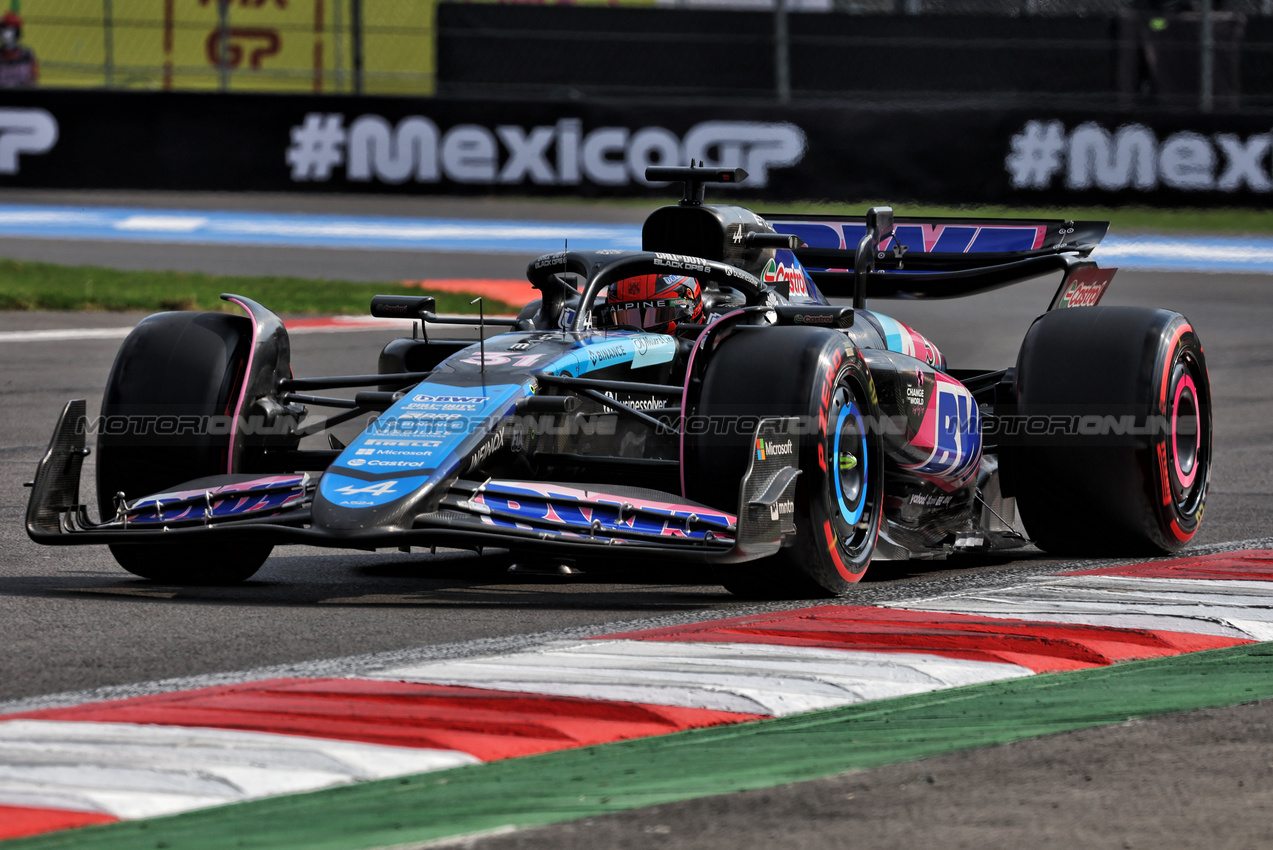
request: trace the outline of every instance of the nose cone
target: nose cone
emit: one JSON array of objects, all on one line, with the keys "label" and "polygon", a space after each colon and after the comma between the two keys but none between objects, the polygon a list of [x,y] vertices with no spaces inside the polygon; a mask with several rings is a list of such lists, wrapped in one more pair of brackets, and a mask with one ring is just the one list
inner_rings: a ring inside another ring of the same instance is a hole
[{"label": "nose cone", "polygon": [[335,530],[355,530],[381,527],[409,528],[416,514],[432,509],[444,494],[446,484],[465,471],[472,454],[502,430],[505,420],[525,391],[520,385],[508,384],[464,387],[425,382],[413,389],[356,437],[323,475],[313,507],[313,522],[318,526]]}]

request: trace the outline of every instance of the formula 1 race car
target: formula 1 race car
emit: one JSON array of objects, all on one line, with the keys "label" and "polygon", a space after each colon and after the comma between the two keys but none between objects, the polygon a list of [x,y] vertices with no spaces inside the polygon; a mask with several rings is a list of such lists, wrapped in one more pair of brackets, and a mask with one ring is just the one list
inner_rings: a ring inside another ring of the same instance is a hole
[{"label": "formula 1 race car", "polygon": [[[1036,545],[1049,553],[1104,556],[1171,553],[1193,538],[1202,517],[1211,466],[1211,407],[1207,368],[1199,338],[1185,317],[1165,309],[1098,306],[1113,274],[1087,259],[1109,226],[1089,221],[897,218],[884,206],[859,217],[758,215],[740,206],[703,204],[704,183],[737,183],[745,172],[689,168],[651,168],[649,180],[684,182],[684,199],[654,211],[643,225],[643,251],[572,251],[545,255],[530,263],[527,277],[541,295],[515,318],[482,320],[479,340],[430,337],[430,328],[472,321],[437,316],[432,297],[376,296],[372,315],[412,320],[412,334],[384,346],[375,375],[294,377],[284,324],[263,306],[238,295],[223,296],[248,314],[169,312],[143,319],[121,346],[108,381],[99,419],[88,420],[83,399],[67,403],[36,475],[26,517],[29,535],[44,544],[107,544],[121,566],[139,576],[174,584],[237,582],[252,576],[279,543],[347,548],[499,547],[528,562],[567,564],[573,559],[682,559],[712,564],[723,586],[744,596],[801,598],[844,594],[872,562]],[[953,369],[926,336],[865,306],[868,297],[940,298],[982,292],[1056,271],[1064,274],[1055,298],[1026,334],[1015,365],[993,372]],[[79,478],[89,430],[97,433],[97,522],[80,499]],[[332,434],[327,448],[301,448],[304,439],[355,417],[370,421],[346,446]],[[308,409],[320,405],[344,411],[309,423]],[[349,397],[317,395],[341,387]]]}]

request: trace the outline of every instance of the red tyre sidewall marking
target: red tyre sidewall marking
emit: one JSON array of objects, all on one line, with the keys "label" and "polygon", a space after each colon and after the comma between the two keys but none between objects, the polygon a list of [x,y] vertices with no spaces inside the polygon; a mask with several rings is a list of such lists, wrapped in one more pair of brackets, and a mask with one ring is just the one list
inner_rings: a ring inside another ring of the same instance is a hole
[{"label": "red tyre sidewall marking", "polygon": [[[1174,330],[1169,346],[1170,355],[1164,364],[1159,396],[1159,410],[1161,415],[1168,416],[1168,396],[1179,344],[1184,334],[1193,332],[1191,326],[1185,321]],[[1159,468],[1159,486],[1161,490],[1162,505],[1169,507],[1172,503],[1171,476],[1174,471],[1173,466],[1178,466],[1178,459],[1168,460],[1166,442],[1158,443],[1156,461]],[[1186,542],[1194,536],[1197,530],[1185,531],[1180,525],[1174,513],[1168,523],[1168,530],[1180,542]],[[1171,437],[1174,448],[1176,421],[1174,408],[1171,413]],[[1198,437],[1200,441],[1200,428]]]},{"label": "red tyre sidewall marking", "polygon": [[[824,446],[829,422],[829,406],[838,382],[840,367],[845,363],[845,351],[838,350],[826,371],[818,397],[818,422],[819,428],[817,452],[819,465],[824,474],[831,475],[828,465]],[[861,579],[865,572],[865,568],[856,573],[851,572],[845,564],[839,549],[838,538],[828,517],[823,524],[823,532],[828,551],[838,574],[845,582],[855,583]],[[863,486],[869,488],[869,480]],[[864,498],[871,495],[868,490]]]}]

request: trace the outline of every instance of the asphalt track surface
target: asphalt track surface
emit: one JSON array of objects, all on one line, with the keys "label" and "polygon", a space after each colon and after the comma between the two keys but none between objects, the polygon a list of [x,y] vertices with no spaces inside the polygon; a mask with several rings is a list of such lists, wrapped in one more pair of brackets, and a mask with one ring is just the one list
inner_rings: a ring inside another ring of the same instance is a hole
[{"label": "asphalt track surface", "polygon": [[[84,396],[95,410],[117,340],[1,343],[0,470],[0,702],[63,692],[384,651],[494,639],[510,645],[537,633],[661,617],[679,620],[701,611],[724,617],[753,610],[724,593],[705,571],[648,567],[640,571],[593,570],[573,581],[510,576],[506,557],[497,554],[336,554],[299,547],[280,547],[254,580],[238,588],[179,589],[133,579],[97,548],[40,548],[27,540],[21,524],[28,480],[64,400]],[[774,789],[683,803],[480,840],[481,847],[985,846],[1267,846],[1273,839],[1273,711],[1259,703],[1055,736]],[[1215,403],[1215,469],[1199,545],[1273,536],[1273,401],[1270,397],[1268,338],[1272,279],[1260,276],[1121,273],[1104,303],[1162,305],[1190,317],[1206,346]],[[519,277],[528,258],[508,254],[491,258],[305,249],[238,249],[33,241],[0,245],[0,255],[125,267],[386,280],[419,276],[422,261],[439,277]],[[955,366],[1000,367],[1014,360],[1018,341],[1056,284],[1040,281],[961,301],[873,305],[929,333]],[[86,203],[222,208],[600,220],[600,214],[563,207],[510,207],[494,202],[363,198],[111,197]],[[997,582],[1051,564],[1044,555],[1026,553],[1014,558],[875,564],[859,591],[861,602],[918,591]],[[390,332],[296,335],[293,360],[298,376],[368,371]],[[0,331],[129,325],[140,317],[104,314],[3,314]],[[63,193],[5,193],[7,202],[67,202]],[[613,220],[640,220],[640,210],[619,210]],[[1082,506],[1075,506],[1076,533],[1082,533]]]}]

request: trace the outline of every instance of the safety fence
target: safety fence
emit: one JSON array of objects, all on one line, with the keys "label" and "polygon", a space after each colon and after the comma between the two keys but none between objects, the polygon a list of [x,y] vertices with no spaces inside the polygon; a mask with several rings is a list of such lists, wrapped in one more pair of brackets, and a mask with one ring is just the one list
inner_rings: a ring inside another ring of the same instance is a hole
[{"label": "safety fence", "polygon": [[990,14],[991,2],[919,3],[915,14],[896,11],[911,4],[897,2],[889,13],[863,14],[809,11],[812,0],[791,0],[793,11],[539,7],[510,4],[442,4],[438,10],[438,93],[460,96],[728,98],[889,103],[1097,106],[1115,101],[1126,108],[1146,106],[1228,110],[1273,105],[1273,22],[1264,3],[1240,3],[1209,14],[1132,8],[1132,3],[998,3],[996,8],[1017,14]]},{"label": "safety fence", "polygon": [[197,90],[428,95],[434,91],[434,0],[137,0],[21,0],[20,11],[24,24],[23,43],[35,51],[40,67],[40,85],[48,87],[94,87],[153,90]]},{"label": "safety fence", "polygon": [[559,3],[442,2],[438,0],[0,0],[25,18],[23,42],[37,53],[43,87],[296,93],[562,97],[631,96],[938,101],[955,97],[1007,104],[1024,100],[1100,104],[1117,95],[1123,105],[1164,105],[1227,109],[1273,104],[1273,0],[581,0]]}]

